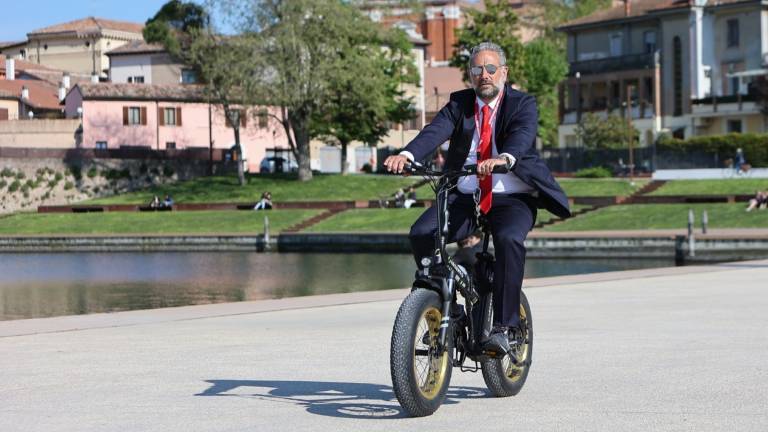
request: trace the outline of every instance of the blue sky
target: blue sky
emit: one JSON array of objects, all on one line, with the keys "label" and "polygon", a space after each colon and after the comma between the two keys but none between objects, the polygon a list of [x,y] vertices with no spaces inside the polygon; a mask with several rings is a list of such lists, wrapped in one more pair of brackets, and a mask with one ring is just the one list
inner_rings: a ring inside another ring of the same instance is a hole
[{"label": "blue sky", "polygon": [[143,23],[157,12],[167,0],[0,0],[0,41],[21,41],[26,40],[26,34],[33,30],[56,24],[91,16],[119,20]]}]

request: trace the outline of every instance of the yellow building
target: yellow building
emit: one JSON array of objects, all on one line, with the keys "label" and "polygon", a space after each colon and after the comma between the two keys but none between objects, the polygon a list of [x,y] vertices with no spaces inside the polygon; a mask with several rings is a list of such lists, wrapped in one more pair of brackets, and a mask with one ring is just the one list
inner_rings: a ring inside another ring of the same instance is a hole
[{"label": "yellow building", "polygon": [[11,57],[78,74],[95,74],[106,79],[109,69],[109,59],[105,54],[133,40],[143,40],[142,32],[144,24],[91,17],[38,29],[27,34],[28,41],[3,47],[0,53]]}]

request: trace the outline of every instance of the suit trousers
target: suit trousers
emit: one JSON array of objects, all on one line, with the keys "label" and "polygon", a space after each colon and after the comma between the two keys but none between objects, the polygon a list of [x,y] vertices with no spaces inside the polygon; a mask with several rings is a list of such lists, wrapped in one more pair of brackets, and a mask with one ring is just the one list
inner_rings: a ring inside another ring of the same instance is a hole
[{"label": "suit trousers", "polygon": [[[493,194],[492,207],[487,217],[495,251],[494,284],[493,300],[494,312],[494,325],[510,327],[519,325],[520,292],[522,285],[526,252],[524,242],[536,219],[537,211],[534,197],[527,194]],[[468,236],[478,229],[475,217],[475,204],[471,194],[454,193],[448,196],[449,214],[449,231],[447,242],[455,242]],[[437,207],[433,206],[426,210],[411,227],[409,237],[414,257],[419,268],[421,258],[433,255],[436,248],[435,238],[437,227]]]}]

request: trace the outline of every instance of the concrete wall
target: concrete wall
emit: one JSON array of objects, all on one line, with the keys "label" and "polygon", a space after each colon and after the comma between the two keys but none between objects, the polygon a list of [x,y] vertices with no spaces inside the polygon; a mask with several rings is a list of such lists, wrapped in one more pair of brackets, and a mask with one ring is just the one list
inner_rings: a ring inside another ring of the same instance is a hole
[{"label": "concrete wall", "polygon": [[0,147],[34,147],[57,148],[75,148],[75,132],[80,125],[80,121],[76,119],[37,119],[35,120],[12,120],[0,122]]},{"label": "concrete wall", "polygon": [[144,84],[153,84],[151,58],[147,55],[137,55],[133,56],[123,55],[111,57],[110,72],[110,81],[114,83],[127,83],[129,77],[144,76]]},{"label": "concrete wall", "polygon": [[165,53],[155,54],[151,55],[152,73],[152,82],[158,84],[177,84],[181,83],[181,72],[184,66],[174,61],[169,54]]}]

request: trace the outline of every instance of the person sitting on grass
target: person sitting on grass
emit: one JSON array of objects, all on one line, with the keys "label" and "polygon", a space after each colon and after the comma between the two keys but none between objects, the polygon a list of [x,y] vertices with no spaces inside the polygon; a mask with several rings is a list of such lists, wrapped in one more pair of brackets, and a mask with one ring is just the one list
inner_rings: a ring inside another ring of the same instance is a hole
[{"label": "person sitting on grass", "polygon": [[170,195],[166,195],[162,204],[163,207],[168,208],[172,208],[174,202]]},{"label": "person sitting on grass", "polygon": [[161,205],[159,197],[156,195],[155,195],[149,204],[150,208],[155,209],[159,208]]},{"label": "person sitting on grass", "polygon": [[749,205],[745,211],[749,212],[756,208],[765,209],[768,205],[768,192],[764,191],[757,191],[755,197],[749,201]]},{"label": "person sitting on grass", "polygon": [[261,199],[254,207],[254,210],[270,210],[273,208],[271,192],[267,191],[262,194]]}]

